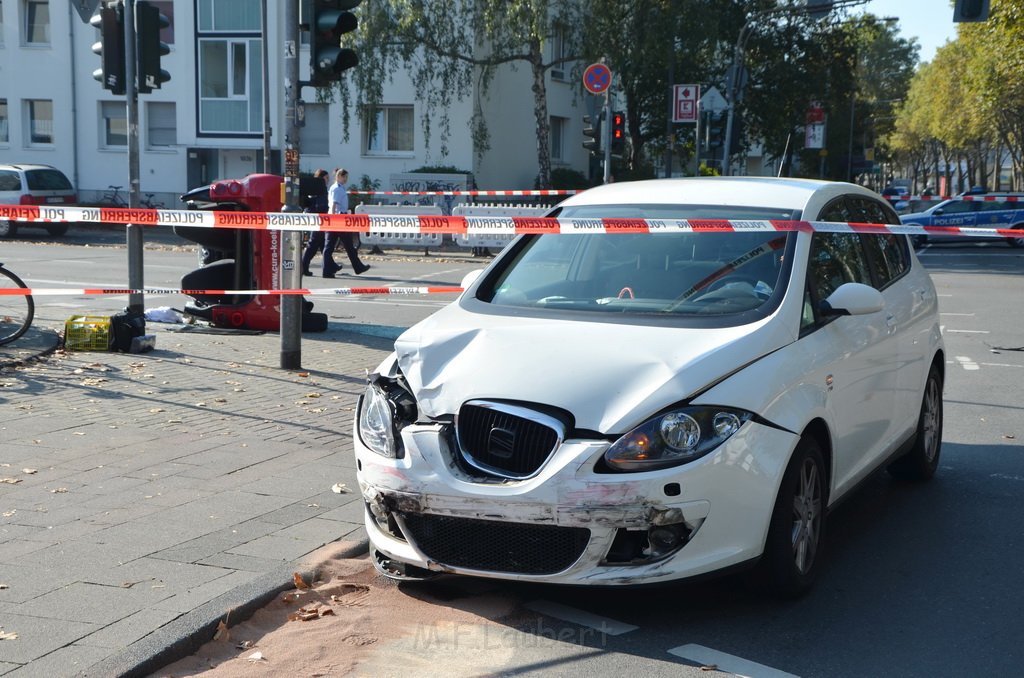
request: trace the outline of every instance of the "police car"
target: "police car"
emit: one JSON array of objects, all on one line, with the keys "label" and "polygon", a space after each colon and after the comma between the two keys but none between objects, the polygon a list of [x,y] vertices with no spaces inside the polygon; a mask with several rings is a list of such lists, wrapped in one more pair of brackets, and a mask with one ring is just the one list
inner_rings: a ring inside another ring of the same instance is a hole
[{"label": "police car", "polygon": [[[1021,237],[1006,238],[1006,242],[1012,247],[1024,247],[1024,194],[999,193],[995,194],[970,195],[969,199],[955,198],[941,202],[923,212],[901,215],[901,223],[914,225],[960,227],[968,230],[972,228],[992,228],[1021,230]],[[942,242],[993,241],[991,237],[963,235],[949,236],[931,234],[913,236],[914,245],[919,246]]]}]

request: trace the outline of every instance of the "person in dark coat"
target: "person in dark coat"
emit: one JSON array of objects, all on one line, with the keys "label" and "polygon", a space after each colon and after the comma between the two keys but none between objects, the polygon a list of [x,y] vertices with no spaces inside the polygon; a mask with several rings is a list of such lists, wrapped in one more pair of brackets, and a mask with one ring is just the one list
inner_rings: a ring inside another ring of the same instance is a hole
[{"label": "person in dark coat", "polygon": [[[330,278],[340,267],[333,259],[333,251],[336,245],[336,238],[330,238],[329,249],[326,234],[322,231],[313,231],[310,236],[301,258],[303,275],[312,276],[310,269],[311,262],[315,255],[322,250],[324,254],[324,273],[331,272]],[[318,169],[313,173],[314,180],[310,186],[310,193],[305,196],[306,212],[323,213],[328,213],[328,193],[327,180],[328,172],[323,169]],[[332,232],[329,236],[336,236]]]}]

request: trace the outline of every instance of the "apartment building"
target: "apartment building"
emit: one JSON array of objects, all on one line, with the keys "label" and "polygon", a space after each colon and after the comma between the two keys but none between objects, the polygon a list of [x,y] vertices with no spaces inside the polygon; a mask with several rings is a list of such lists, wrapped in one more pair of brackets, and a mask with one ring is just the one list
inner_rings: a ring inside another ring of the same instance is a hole
[{"label": "apartment building", "polygon": [[[172,50],[161,62],[172,78],[159,89],[139,97],[140,191],[171,207],[178,206],[177,195],[218,178],[235,178],[263,170],[263,44],[261,0],[152,0],[171,21],[160,37]],[[92,76],[101,63],[91,46],[99,40],[99,31],[83,19],[76,5],[90,6],[90,0],[0,0],[0,162],[48,163],[64,171],[75,184],[83,202],[98,198],[112,185],[128,190],[127,121],[125,97],[110,94]],[[316,89],[303,88],[306,121],[300,137],[301,169],[348,167],[356,184],[364,174],[388,190],[392,177],[429,164],[453,166],[473,172],[477,187],[495,189],[532,189],[537,171],[532,93],[527,69],[502,68],[490,89],[457,102],[449,112],[453,133],[443,154],[436,128],[428,141],[419,122],[424,111],[407,76],[399,71],[386,83],[382,105],[373,112],[352,111],[348,139],[343,133],[341,103],[320,102]],[[586,170],[588,157],[581,147],[583,111],[580,82],[571,82],[566,69],[549,74],[548,98],[551,127],[552,166]],[[267,32],[271,168],[279,173],[287,126],[283,103],[284,0],[268,0]],[[491,151],[479,155],[467,133],[474,100],[478,95],[491,132]],[[377,132],[370,138],[362,122],[369,113],[377,117]],[[302,78],[308,75],[308,48],[300,47]]]}]

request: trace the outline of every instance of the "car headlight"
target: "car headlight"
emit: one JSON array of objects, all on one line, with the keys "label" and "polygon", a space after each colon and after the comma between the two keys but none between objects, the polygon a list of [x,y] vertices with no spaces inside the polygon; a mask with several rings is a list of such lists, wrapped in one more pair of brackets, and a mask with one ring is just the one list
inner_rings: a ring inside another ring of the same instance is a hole
[{"label": "car headlight", "polygon": [[389,458],[398,458],[398,451],[395,442],[396,437],[394,427],[395,412],[392,404],[385,394],[373,384],[368,384],[363,396],[360,400],[358,416],[358,428],[360,437],[364,445],[374,452]]},{"label": "car headlight", "polygon": [[616,440],[603,456],[607,464],[613,470],[630,472],[654,470],[686,463],[708,454],[732,436],[752,416],[749,412],[723,407],[689,406],[661,414],[647,421]]}]

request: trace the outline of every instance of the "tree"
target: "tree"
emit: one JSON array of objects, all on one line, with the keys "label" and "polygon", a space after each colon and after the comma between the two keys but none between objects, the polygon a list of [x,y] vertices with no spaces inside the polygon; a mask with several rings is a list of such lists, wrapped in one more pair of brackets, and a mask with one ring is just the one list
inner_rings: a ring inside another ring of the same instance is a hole
[{"label": "tree", "polygon": [[[354,70],[353,83],[343,82],[341,92],[346,120],[353,103],[358,110],[366,110],[381,100],[383,84],[397,69],[407,69],[418,97],[426,105],[419,121],[428,139],[434,127],[439,127],[442,153],[446,154],[451,122],[449,113],[453,102],[473,95],[477,87],[484,95],[498,67],[522,65],[530,69],[536,127],[539,184],[550,186],[549,122],[545,76],[550,69],[578,60],[583,3],[550,0],[372,0],[365,2],[356,50],[360,53],[360,67]],[[476,152],[483,153],[488,147],[489,130],[477,106],[471,125]],[[548,44],[559,39],[563,47],[558,57],[549,56]]]}]

